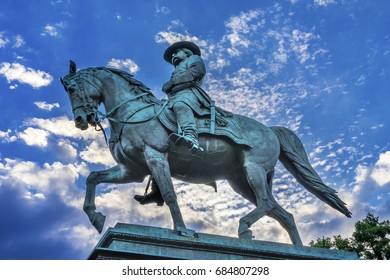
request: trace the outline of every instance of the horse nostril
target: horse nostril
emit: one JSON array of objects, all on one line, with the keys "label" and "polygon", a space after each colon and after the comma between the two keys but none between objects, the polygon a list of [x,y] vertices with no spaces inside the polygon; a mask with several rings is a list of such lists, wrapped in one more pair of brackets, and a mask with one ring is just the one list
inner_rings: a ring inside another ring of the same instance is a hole
[{"label": "horse nostril", "polygon": [[82,122],[83,120],[82,116],[79,116],[75,118],[76,125],[77,124],[78,124]]}]

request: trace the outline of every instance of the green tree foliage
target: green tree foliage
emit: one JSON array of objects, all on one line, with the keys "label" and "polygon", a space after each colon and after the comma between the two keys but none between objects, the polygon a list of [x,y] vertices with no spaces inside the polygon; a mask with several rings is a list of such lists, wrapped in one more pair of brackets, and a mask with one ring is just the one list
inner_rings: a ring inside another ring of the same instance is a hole
[{"label": "green tree foliage", "polygon": [[333,238],[323,236],[316,239],[316,241],[312,241],[308,244],[313,247],[350,251],[354,251],[358,253],[359,257],[369,259],[374,259],[383,260],[390,259],[390,221],[387,220],[380,222],[378,217],[368,213],[364,219],[355,223],[355,230],[351,238],[344,238],[339,235],[333,236]]},{"label": "green tree foliage", "polygon": [[333,246],[333,242],[330,237],[329,237],[321,236],[323,237],[318,237],[315,242],[312,240],[309,244],[309,246],[313,247],[322,248],[331,249],[335,246]]},{"label": "green tree foliage", "polygon": [[354,245],[353,239],[351,238],[342,238],[341,235],[335,235],[337,236],[333,236],[333,238],[323,236],[323,237],[315,239],[317,240],[315,241],[310,241],[309,246],[320,248],[333,249],[348,251],[356,251]]},{"label": "green tree foliage", "polygon": [[379,223],[379,218],[374,216],[369,213],[366,218],[361,221],[356,222],[355,227],[355,232],[353,233],[353,237],[355,241],[355,248],[359,255],[365,258],[370,259],[377,259],[379,260],[390,259],[390,221],[388,220]]}]

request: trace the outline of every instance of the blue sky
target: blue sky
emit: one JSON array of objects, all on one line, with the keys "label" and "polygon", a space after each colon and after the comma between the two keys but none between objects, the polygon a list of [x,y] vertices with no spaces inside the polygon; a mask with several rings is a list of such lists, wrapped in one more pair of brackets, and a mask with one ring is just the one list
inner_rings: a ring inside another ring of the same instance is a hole
[{"label": "blue sky", "polygon": [[[212,1],[159,1],[155,0],[113,1],[80,1],[70,0],[36,1],[4,0],[0,2],[0,221],[0,259],[85,259],[101,236],[90,226],[82,208],[85,180],[90,171],[108,168],[114,164],[105,145],[103,135],[90,129],[82,133],[74,127],[70,105],[59,79],[67,73],[70,59],[76,62],[79,69],[95,66],[117,67],[130,72],[151,88],[157,97],[165,98],[160,86],[169,78],[173,68],[161,58],[168,44],[181,40],[191,40],[199,45],[208,70],[204,86],[220,107],[254,118],[267,125],[281,125],[294,130],[305,145],[311,162],[326,183],[337,190],[353,214],[352,220],[346,218],[307,192],[278,163],[273,192],[278,202],[294,215],[304,244],[320,236],[351,235],[355,222],[370,212],[383,219],[390,219],[390,121],[388,115],[390,80],[390,2],[385,0],[369,1],[346,0]],[[216,195],[210,187],[173,181],[187,226],[202,232],[235,236],[239,219],[254,207],[230,189],[226,182],[218,182],[219,190]],[[107,215],[106,228],[120,222],[167,227],[172,227],[168,207],[142,206],[132,199],[135,193],[143,194],[145,183],[120,185],[103,185],[98,188],[96,206]],[[264,218],[253,226],[256,239],[290,243],[286,232],[272,219]]]}]

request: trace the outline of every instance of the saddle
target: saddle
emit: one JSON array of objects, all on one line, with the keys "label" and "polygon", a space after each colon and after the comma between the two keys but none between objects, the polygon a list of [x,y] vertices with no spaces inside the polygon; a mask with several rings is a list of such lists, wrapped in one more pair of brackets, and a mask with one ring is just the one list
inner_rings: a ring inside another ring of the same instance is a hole
[{"label": "saddle", "polygon": [[[245,133],[239,126],[236,121],[234,114],[225,112],[225,114],[220,114],[223,110],[219,108],[212,113],[200,116],[195,114],[196,123],[198,134],[205,134],[214,135],[220,137],[226,137],[228,138],[237,144],[246,146],[252,148],[253,146],[249,138]],[[159,115],[158,113],[158,118],[165,128],[166,128],[173,133],[178,133],[178,126],[177,121],[175,115],[173,111],[166,106],[163,111]]]}]

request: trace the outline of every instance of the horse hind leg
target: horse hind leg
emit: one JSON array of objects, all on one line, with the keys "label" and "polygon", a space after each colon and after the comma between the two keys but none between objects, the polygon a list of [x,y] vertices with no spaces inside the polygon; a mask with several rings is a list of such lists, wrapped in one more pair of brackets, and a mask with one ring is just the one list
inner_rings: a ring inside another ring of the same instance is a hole
[{"label": "horse hind leg", "polygon": [[[293,215],[281,207],[279,203],[277,202],[273,196],[269,196],[274,202],[275,207],[267,214],[270,217],[278,221],[283,228],[287,231],[291,240],[294,245],[303,245],[299,234],[295,223]],[[272,193],[272,186],[274,173],[274,169],[272,169],[267,175],[267,183],[269,192]]]},{"label": "horse hind leg", "polygon": [[295,223],[293,215],[284,209],[277,203],[276,202],[276,207],[271,210],[268,214],[268,216],[278,221],[281,225],[288,233],[291,240],[294,245],[303,246],[302,242]]},{"label": "horse hind leg", "polygon": [[253,238],[251,230],[249,228],[257,221],[261,218],[266,215],[275,207],[274,200],[270,199],[270,193],[267,188],[267,175],[264,169],[260,166],[256,164],[252,163],[245,164],[245,169],[247,181],[250,187],[253,191],[255,195],[256,199],[256,208],[246,215],[240,219],[238,232],[239,238],[249,239]]}]

